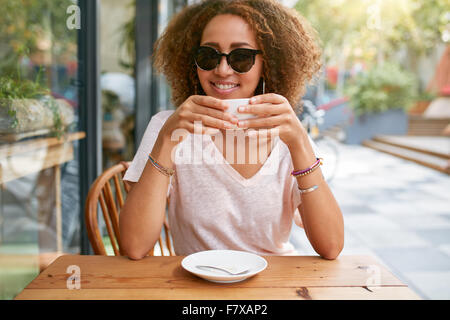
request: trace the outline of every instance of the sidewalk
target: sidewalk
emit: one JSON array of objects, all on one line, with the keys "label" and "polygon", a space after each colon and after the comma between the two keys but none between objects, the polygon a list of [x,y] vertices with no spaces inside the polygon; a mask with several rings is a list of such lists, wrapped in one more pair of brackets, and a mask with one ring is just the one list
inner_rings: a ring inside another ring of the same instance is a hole
[{"label": "sidewalk", "polygon": [[[351,254],[374,255],[399,278],[424,299],[450,299],[450,180],[448,175],[362,146],[339,144],[340,162],[336,176],[330,186],[343,212],[345,224],[345,246],[342,255]],[[304,230],[294,226],[291,240],[301,254],[316,254],[307,240]]]}]

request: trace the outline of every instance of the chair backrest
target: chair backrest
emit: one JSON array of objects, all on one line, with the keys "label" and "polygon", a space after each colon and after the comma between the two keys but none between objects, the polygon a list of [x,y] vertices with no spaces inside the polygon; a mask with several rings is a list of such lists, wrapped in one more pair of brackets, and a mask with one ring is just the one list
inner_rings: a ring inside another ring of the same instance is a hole
[{"label": "chair backrest", "polygon": [[[130,188],[123,180],[124,175],[129,166],[130,162],[121,162],[106,170],[95,180],[90,189],[86,200],[85,209],[85,220],[89,239],[95,254],[100,255],[107,255],[107,254],[98,222],[98,211],[99,205],[102,214],[113,250],[115,255],[123,255],[125,254],[121,246],[119,227],[119,218],[120,210],[123,206],[126,194],[129,192]],[[170,229],[166,218],[165,219],[162,232],[164,236],[160,235],[158,243],[160,250],[160,255],[166,255],[175,256],[171,242]],[[154,251],[156,246],[149,251],[148,255],[152,256],[158,253]]]}]

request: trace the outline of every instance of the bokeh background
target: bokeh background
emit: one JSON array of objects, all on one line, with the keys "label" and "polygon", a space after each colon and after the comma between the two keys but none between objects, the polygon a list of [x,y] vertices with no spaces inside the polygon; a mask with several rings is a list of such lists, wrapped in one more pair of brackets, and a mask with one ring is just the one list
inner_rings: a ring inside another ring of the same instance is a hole
[{"label": "bokeh background", "polygon": [[[132,159],[148,122],[156,112],[175,108],[170,101],[170,90],[163,76],[154,73],[149,59],[154,41],[164,29],[173,14],[194,1],[180,0],[0,0],[2,11],[0,18],[0,299],[12,299],[60,254],[92,254],[84,226],[84,203],[89,186],[102,171],[120,161]],[[450,166],[450,3],[446,0],[288,0],[281,2],[302,14],[316,30],[323,52],[323,68],[308,86],[305,96],[298,98],[305,111],[298,115],[324,156],[324,172],[344,214],[346,238],[343,254],[372,254],[424,299],[450,299]],[[302,228],[293,226],[291,241],[301,254],[315,254]],[[104,223],[99,222],[106,242],[108,238]]]}]

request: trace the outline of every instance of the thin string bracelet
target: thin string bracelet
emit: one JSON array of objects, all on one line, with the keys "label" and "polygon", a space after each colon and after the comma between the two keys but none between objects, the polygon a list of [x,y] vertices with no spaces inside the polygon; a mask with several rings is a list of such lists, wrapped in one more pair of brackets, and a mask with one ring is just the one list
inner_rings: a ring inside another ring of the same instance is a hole
[{"label": "thin string bracelet", "polygon": [[172,177],[175,172],[175,170],[170,168],[166,168],[161,165],[151,157],[150,153],[148,156],[153,166],[160,172],[165,175],[169,177]]}]

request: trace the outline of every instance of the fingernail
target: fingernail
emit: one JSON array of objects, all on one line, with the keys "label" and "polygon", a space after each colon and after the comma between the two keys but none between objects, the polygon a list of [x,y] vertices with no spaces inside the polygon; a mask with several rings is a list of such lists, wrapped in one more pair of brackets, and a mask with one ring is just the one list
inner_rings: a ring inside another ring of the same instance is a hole
[{"label": "fingernail", "polygon": [[242,107],[242,106],[238,108],[238,111],[241,112],[245,111],[245,107]]},{"label": "fingernail", "polygon": [[239,127],[246,127],[247,125],[247,121],[239,121],[238,124]]}]

